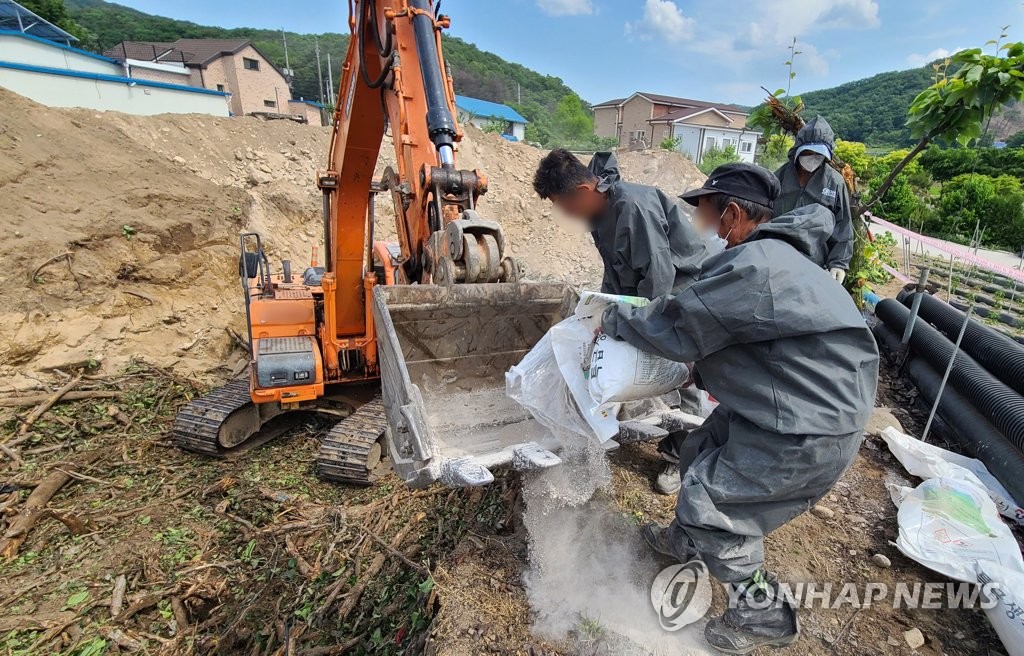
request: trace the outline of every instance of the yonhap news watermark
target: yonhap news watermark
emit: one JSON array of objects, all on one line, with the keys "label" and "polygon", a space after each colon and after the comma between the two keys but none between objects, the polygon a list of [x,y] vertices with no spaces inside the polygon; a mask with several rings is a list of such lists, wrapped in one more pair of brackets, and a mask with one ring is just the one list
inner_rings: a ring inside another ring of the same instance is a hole
[{"label": "yonhap news watermark", "polygon": [[[766,608],[782,603],[788,603],[797,608],[812,609],[868,608],[878,605],[886,605],[896,609],[910,609],[975,608],[984,610],[993,608],[998,604],[999,586],[996,582],[977,584],[955,581],[942,582],[886,583],[875,582],[815,583],[796,583],[780,582],[777,589],[768,588],[766,594],[747,598],[745,602],[748,606]],[[740,592],[734,589],[728,589],[728,603],[731,608],[737,604]]]},{"label": "yonhap news watermark", "polygon": [[[884,605],[897,609],[935,609],[950,608],[990,610],[996,607],[1005,595],[996,581],[984,576],[979,584],[956,581],[903,583],[861,582],[782,582],[766,587],[759,594],[747,594],[742,603],[757,610],[784,604],[801,609],[858,609]],[[661,627],[669,631],[675,631],[700,620],[711,608],[711,582],[706,566],[698,559],[685,564],[674,565],[661,571],[652,584],[651,602],[658,615]],[[737,588],[726,586],[729,608],[736,608],[744,592]],[[1024,607],[1018,610],[1024,617]]]}]

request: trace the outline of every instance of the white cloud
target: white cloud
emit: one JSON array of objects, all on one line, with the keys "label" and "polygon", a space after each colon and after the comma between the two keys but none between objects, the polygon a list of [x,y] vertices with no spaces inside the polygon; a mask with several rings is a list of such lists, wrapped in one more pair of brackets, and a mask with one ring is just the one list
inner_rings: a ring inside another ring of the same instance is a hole
[{"label": "white cloud", "polygon": [[818,32],[835,29],[858,29],[879,27],[880,23],[878,16],[879,5],[875,0],[763,0],[759,5],[758,17],[750,23],[746,37],[752,43],[789,43],[793,38],[814,37]]},{"label": "white cloud", "polygon": [[671,0],[645,0],[643,16],[639,20],[625,23],[625,33],[645,39],[656,37],[670,43],[680,43],[692,39],[695,22],[692,18],[685,16],[677,4]]},{"label": "white cloud", "polygon": [[592,0],[536,0],[536,3],[540,9],[549,15],[554,16],[577,15],[585,15],[594,13],[594,9]]},{"label": "white cloud", "polygon": [[926,54],[915,53],[908,56],[907,61],[911,66],[920,67],[939,59],[943,59],[963,49],[964,48],[956,48],[951,51],[944,48],[938,48]]}]

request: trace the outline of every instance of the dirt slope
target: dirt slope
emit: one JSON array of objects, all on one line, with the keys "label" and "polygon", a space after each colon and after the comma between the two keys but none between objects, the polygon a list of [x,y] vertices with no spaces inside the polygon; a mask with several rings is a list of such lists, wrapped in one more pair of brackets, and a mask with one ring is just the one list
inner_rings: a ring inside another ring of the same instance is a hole
[{"label": "dirt slope", "polygon": [[[174,115],[150,117],[46,108],[0,88],[0,248],[0,329],[8,338],[0,347],[0,373],[14,390],[37,387],[36,373],[89,363],[114,372],[135,354],[187,374],[227,373],[236,367],[239,356],[225,326],[242,331],[244,322],[236,274],[238,233],[260,231],[273,261],[289,257],[298,267],[308,262],[311,246],[320,244],[320,197],[313,180],[328,145],[329,129],[281,122]],[[461,147],[461,166],[487,170],[491,187],[480,208],[485,217],[502,221],[514,254],[521,258],[533,279],[567,279],[583,285],[599,281],[600,264],[589,236],[553,218],[549,205],[533,194],[530,181],[542,151],[470,129]],[[672,153],[623,153],[621,163],[625,179],[656,184],[676,194],[704,179],[688,160]],[[378,204],[378,235],[394,235],[393,210],[387,201]],[[395,160],[389,143],[384,144],[377,172]]]}]

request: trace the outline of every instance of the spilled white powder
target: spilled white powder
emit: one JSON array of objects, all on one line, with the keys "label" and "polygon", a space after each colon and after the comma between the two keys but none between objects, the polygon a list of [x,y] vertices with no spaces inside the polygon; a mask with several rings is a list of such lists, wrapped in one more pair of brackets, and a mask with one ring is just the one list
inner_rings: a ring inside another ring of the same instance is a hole
[{"label": "spilled white powder", "polygon": [[595,441],[566,436],[561,466],[529,474],[524,481],[525,523],[529,541],[529,566],[523,580],[534,617],[533,633],[545,639],[570,642],[576,654],[616,656],[714,654],[703,639],[703,621],[673,633],[662,629],[650,601],[650,587],[658,572],[671,563],[656,556],[642,540],[639,527],[626,516],[614,510],[608,495],[600,493],[611,486],[611,470],[605,450]]}]

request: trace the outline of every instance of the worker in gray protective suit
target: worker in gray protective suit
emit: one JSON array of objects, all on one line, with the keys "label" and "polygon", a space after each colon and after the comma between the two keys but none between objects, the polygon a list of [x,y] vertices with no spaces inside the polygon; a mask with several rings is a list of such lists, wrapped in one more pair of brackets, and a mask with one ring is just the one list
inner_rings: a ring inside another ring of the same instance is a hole
[{"label": "worker in gray protective suit", "polygon": [[[695,281],[705,254],[704,245],[674,200],[655,187],[621,181],[616,159],[611,152],[597,152],[586,167],[573,153],[556,148],[541,161],[534,178],[534,188],[541,198],[550,200],[572,219],[583,221],[590,231],[604,264],[601,292],[653,299],[666,294],[681,292]],[[655,490],[673,495],[679,488],[677,449],[685,432],[671,433],[659,446],[663,465],[655,481]],[[680,409],[694,415],[700,414],[700,398],[698,390],[692,386],[680,390]]]},{"label": "worker in gray protective suit", "polygon": [[712,574],[728,586],[730,603],[723,617],[709,621],[704,634],[713,647],[728,653],[745,654],[760,646],[779,646],[794,643],[799,633],[795,607],[777,598],[778,580],[764,570],[764,536],[804,512],[829,491],[854,460],[875,398],[879,356],[873,336],[850,298],[821,266],[828,254],[827,240],[833,229],[832,213],[815,203],[772,219],[771,204],[779,194],[779,183],[770,172],[750,164],[731,164],[716,168],[703,187],[682,196],[697,207],[696,220],[713,254],[706,259],[696,282],[681,293],[660,297],[644,308],[610,307],[603,316],[602,330],[641,349],[676,361],[695,362],[699,381],[721,404],[683,443],[680,455],[682,482],[673,523],[668,527],[644,526],[644,537],[654,549],[684,562],[700,556]]},{"label": "worker in gray protective suit", "polygon": [[833,213],[835,227],[827,242],[828,253],[822,265],[840,284],[845,280],[854,249],[854,232],[851,214],[849,191],[843,176],[827,163],[832,160],[835,146],[835,136],[833,130],[823,117],[817,116],[805,125],[797,134],[794,147],[790,150],[789,161],[776,171],[781,187],[781,194],[774,204],[774,216],[780,216],[800,207],[816,203],[825,207]]},{"label": "worker in gray protective suit", "polygon": [[622,181],[614,154],[607,152],[596,153],[587,167],[575,155],[563,149],[555,149],[541,161],[534,178],[534,188],[541,198],[550,200],[572,219],[586,222],[605,266],[601,291],[607,293],[652,298],[686,289],[695,280],[704,256],[704,246],[691,225],[671,198],[657,188]]}]

